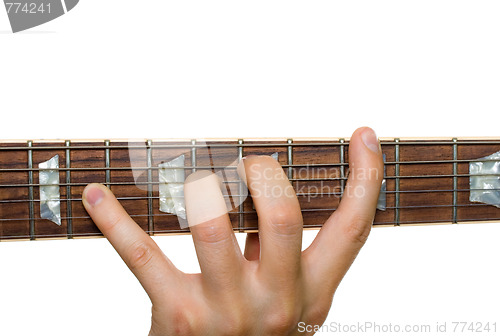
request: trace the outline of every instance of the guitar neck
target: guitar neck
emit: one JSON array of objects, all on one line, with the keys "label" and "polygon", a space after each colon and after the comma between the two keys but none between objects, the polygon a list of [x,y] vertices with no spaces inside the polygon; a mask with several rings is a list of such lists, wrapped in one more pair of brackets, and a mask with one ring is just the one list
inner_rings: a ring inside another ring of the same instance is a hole
[{"label": "guitar neck", "polygon": [[[134,220],[150,235],[186,233],[190,231],[180,225],[177,215],[160,211],[161,185],[159,164],[181,158],[183,163],[177,170],[182,170],[186,176],[196,170],[209,169],[221,175],[232,208],[229,213],[235,231],[257,231],[257,216],[250,197],[246,197],[246,188],[236,174],[236,164],[246,155],[275,155],[294,186],[301,205],[305,228],[319,228],[339,204],[346,184],[349,158],[349,139],[234,140],[185,141],[181,140],[135,141],[61,141],[45,142],[37,141],[0,143],[0,240],[73,238],[102,236],[82,206],[81,195],[86,184],[97,182],[108,185]],[[500,150],[500,139],[387,139],[380,142],[384,153],[386,189],[382,191],[383,207],[376,212],[374,226],[389,226],[496,221],[500,220],[500,208],[491,205],[469,201],[471,190],[469,164]],[[60,208],[59,224],[42,216],[40,207],[44,205],[41,174],[48,170],[40,168],[40,164],[58,155],[59,166],[50,170],[59,176],[59,182],[54,186],[58,191],[58,199],[52,199]]]}]

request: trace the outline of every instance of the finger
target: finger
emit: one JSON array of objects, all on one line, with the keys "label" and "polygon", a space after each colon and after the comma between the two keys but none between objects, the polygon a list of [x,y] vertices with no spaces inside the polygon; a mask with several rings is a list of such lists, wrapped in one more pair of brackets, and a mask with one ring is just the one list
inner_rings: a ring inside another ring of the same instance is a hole
[{"label": "finger", "polygon": [[208,171],[200,171],[189,175],[185,182],[185,192],[186,212],[202,273],[203,278],[210,287],[216,290],[226,291],[239,287],[239,280],[243,257],[232,228],[227,211],[226,205],[220,187],[220,182],[217,176]]},{"label": "finger", "polygon": [[258,215],[259,225],[260,251],[260,263],[259,267],[263,274],[279,286],[291,279],[297,278],[300,271],[302,235],[303,222],[300,207],[294,190],[279,163],[269,156],[251,156],[240,162],[238,172],[242,179],[246,182],[251,194]]},{"label": "finger", "polygon": [[169,287],[173,282],[177,281],[181,274],[163,253],[153,240],[129,216],[109,189],[99,184],[90,184],[85,189],[82,196],[84,206],[95,223],[138,279],[150,297],[152,301],[156,298],[164,297]]},{"label": "finger", "polygon": [[383,177],[383,161],[379,143],[375,133],[369,128],[359,128],[352,136],[349,147],[349,178],[340,205],[333,215],[328,219],[309,248],[304,253],[304,261],[311,270],[312,276],[320,281],[333,280],[332,285],[338,284],[349,268],[369,235],[375,213],[377,201]]},{"label": "finger", "polygon": [[246,259],[250,261],[255,260],[259,260],[260,258],[260,246],[259,237],[258,233],[248,233],[246,237],[245,250],[244,255]]}]

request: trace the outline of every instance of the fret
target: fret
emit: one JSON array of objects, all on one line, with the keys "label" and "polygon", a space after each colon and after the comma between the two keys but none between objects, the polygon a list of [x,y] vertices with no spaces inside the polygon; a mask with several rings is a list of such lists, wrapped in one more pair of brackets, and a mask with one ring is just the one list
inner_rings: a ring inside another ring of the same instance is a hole
[{"label": "fret", "polygon": [[197,157],[196,140],[194,139],[192,140],[191,141],[191,164],[193,174],[195,171],[196,173],[197,161]]},{"label": "fret", "polygon": [[399,146],[400,140],[401,139],[397,138],[395,140],[394,138],[395,148],[395,202],[395,226],[399,226],[400,224],[400,150]]},{"label": "fret", "polygon": [[[244,225],[244,204],[243,204],[245,199],[244,194],[244,183],[240,178],[239,185],[239,204],[238,209],[239,213],[238,218],[238,227],[241,233],[243,231]],[[244,140],[239,138],[238,143],[238,163],[242,162],[243,156],[243,148]]]},{"label": "fret", "polygon": [[67,214],[66,212],[67,220],[67,235],[68,239],[73,239],[72,211],[72,204],[71,197],[72,199],[71,184],[71,171],[69,170],[71,167],[71,143],[70,139],[65,141],[66,151],[66,169],[67,167],[66,174],[66,196]]},{"label": "fret", "polygon": [[153,186],[152,169],[153,163],[152,165],[153,160],[152,155],[152,140],[147,140],[146,144],[147,146],[147,164],[148,168],[147,172],[148,186],[147,184],[148,207],[148,234],[153,235],[154,233],[154,229],[153,206]]},{"label": "fret", "polygon": [[293,179],[293,148],[292,143],[293,145],[293,139],[288,139],[287,142],[289,145],[287,148],[287,160],[288,166],[287,171],[288,179],[291,180]]},{"label": "fret", "polygon": [[33,141],[29,140],[27,143],[28,149],[28,168],[30,169],[28,172],[28,179],[29,185],[28,189],[29,205],[29,226],[30,240],[35,240],[36,236],[35,235],[35,223],[34,216],[35,218],[34,201],[34,189],[33,185],[34,181],[33,174],[33,150],[31,149],[33,146]]},{"label": "fret", "polygon": [[105,140],[104,142],[106,147],[105,150],[105,169],[106,167],[105,175],[105,179],[106,185],[109,189],[110,187],[111,177],[110,162],[111,164],[110,153],[110,140]]},{"label": "fret", "polygon": [[453,143],[453,204],[452,223],[456,224],[457,222],[457,210],[458,190],[457,192],[458,186],[458,161],[457,163],[458,157],[458,147],[457,143],[458,141],[457,137],[452,139]]},{"label": "fret", "polygon": [[339,139],[340,147],[340,172],[341,178],[340,183],[341,193],[340,197],[341,199],[344,193],[346,181],[345,180],[345,140],[346,139],[343,138]]}]

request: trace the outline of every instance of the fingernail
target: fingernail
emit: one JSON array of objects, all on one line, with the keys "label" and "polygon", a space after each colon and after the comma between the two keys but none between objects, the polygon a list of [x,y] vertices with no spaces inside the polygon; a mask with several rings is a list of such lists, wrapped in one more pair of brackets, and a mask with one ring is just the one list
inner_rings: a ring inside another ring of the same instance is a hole
[{"label": "fingernail", "polygon": [[375,132],[370,128],[366,128],[361,135],[362,139],[364,143],[369,149],[375,153],[379,153],[380,147],[379,142]]},{"label": "fingernail", "polygon": [[96,186],[91,186],[86,189],[84,196],[84,198],[89,205],[91,206],[95,206],[99,204],[103,199],[104,197],[104,193],[100,187]]}]

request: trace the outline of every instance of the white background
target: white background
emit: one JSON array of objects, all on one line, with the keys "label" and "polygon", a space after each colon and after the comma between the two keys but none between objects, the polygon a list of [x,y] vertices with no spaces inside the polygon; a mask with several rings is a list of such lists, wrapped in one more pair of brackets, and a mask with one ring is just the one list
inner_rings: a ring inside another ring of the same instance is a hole
[{"label": "white background", "polygon": [[[370,125],[383,137],[416,136],[499,136],[500,82],[500,4],[495,1],[357,1],[346,2],[314,1],[177,1],[83,0],[73,11],[57,20],[22,34],[10,34],[6,12],[0,9],[0,139],[70,138],[263,137],[349,136],[357,126]],[[355,323],[430,324],[457,321],[496,322],[500,329],[500,274],[498,270],[500,224],[466,225],[376,229],[338,291],[327,322]],[[146,335],[149,329],[150,303],[142,289],[105,239],[62,241],[0,243],[0,326],[2,335]],[[154,238],[176,265],[187,272],[199,270],[190,236]],[[307,232],[304,244],[310,243],[315,232]]]}]

